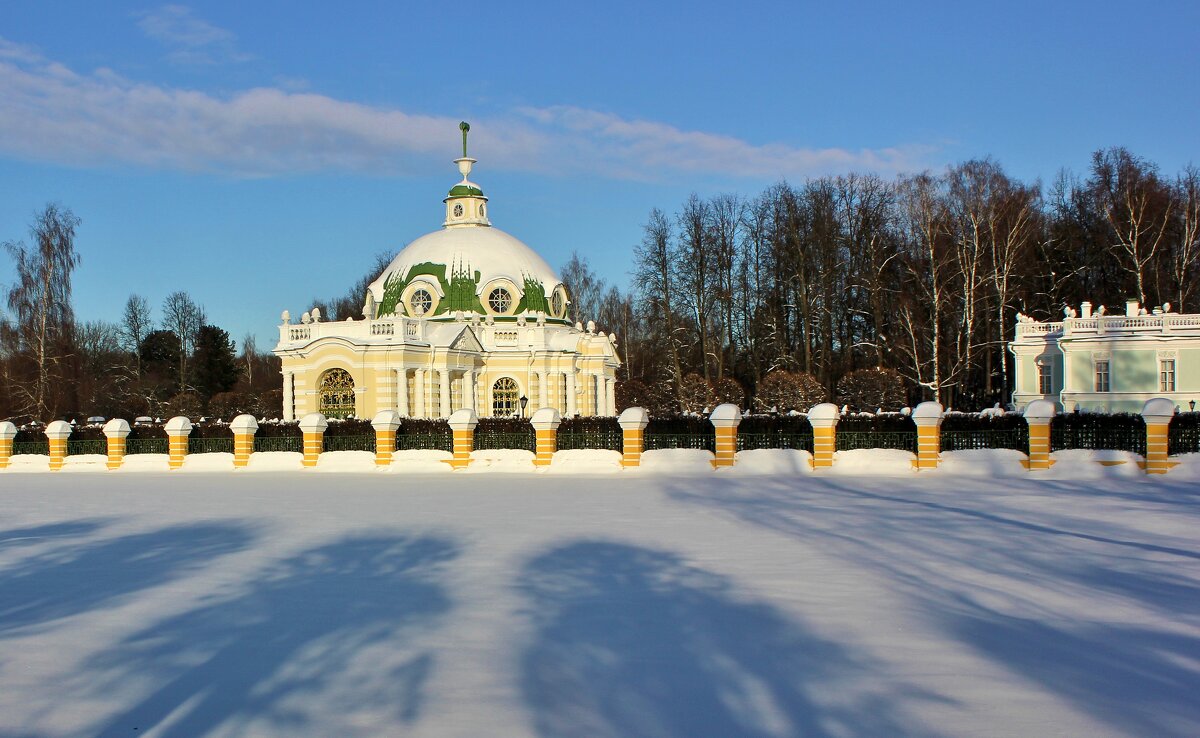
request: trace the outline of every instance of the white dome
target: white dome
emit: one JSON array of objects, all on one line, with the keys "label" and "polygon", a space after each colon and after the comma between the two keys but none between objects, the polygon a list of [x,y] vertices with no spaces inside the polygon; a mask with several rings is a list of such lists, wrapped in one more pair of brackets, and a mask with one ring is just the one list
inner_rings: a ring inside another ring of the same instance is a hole
[{"label": "white dome", "polygon": [[[413,274],[413,268],[428,264],[444,267],[444,279],[449,280],[453,272],[466,272],[473,278],[478,274],[475,294],[482,297],[489,286],[506,280],[521,293],[516,296],[519,300],[527,279],[540,283],[548,299],[561,284],[561,279],[539,255],[518,239],[490,225],[469,227],[449,227],[420,237],[401,250],[369,288],[376,303],[383,304],[388,279],[406,280],[421,277],[422,269]],[[434,282],[433,287],[443,296],[444,291]]]}]

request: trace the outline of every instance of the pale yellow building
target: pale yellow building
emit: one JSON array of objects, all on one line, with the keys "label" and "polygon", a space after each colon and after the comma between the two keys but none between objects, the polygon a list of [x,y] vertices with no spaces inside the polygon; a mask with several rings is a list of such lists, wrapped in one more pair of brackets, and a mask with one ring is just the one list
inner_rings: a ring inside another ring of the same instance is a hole
[{"label": "pale yellow building", "polygon": [[455,160],[464,179],[447,193],[442,229],[418,238],[402,249],[366,291],[362,320],[322,321],[318,311],[306,312],[297,325],[285,311],[275,352],[283,360],[283,417],[289,421],[317,411],[331,417],[372,417],[380,410],[395,409],[403,416],[437,418],[469,406],[482,417],[526,415],[541,407],[554,407],[564,415],[616,415],[615,372],[620,363],[613,337],[569,321],[569,294],[558,276],[539,255],[516,238],[490,225],[487,196],[468,178],[475,160],[467,157],[464,134],[464,157]]}]

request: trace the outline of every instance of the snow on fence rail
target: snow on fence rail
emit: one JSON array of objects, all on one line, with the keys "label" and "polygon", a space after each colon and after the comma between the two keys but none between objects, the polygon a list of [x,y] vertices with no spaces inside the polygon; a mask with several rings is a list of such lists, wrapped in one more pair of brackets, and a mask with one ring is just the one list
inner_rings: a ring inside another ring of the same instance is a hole
[{"label": "snow on fence rail", "polygon": [[67,456],[107,455],[107,469],[121,468],[126,456],[172,454],[171,468],[182,466],[182,454],[235,454],[234,468],[244,467],[250,454],[276,452],[302,455],[308,449],[305,466],[314,466],[322,453],[356,451],[374,454],[378,466],[391,466],[398,451],[429,451],[443,454],[454,469],[467,467],[476,451],[512,450],[530,453],[538,467],[549,465],[555,452],[585,449],[621,452],[623,467],[637,467],[644,452],[683,449],[712,453],[714,467],[734,465],[737,453],[770,449],[807,453],[811,467],[831,466],[831,450],[890,449],[911,452],[915,469],[936,469],[944,452],[1005,448],[1025,453],[1029,470],[1049,468],[1053,451],[1086,449],[1130,452],[1144,459],[1138,462],[1149,473],[1164,473],[1176,464],[1169,457],[1200,452],[1200,413],[1181,413],[1165,399],[1150,400],[1141,414],[1057,414],[1052,406],[1031,406],[1022,417],[984,418],[944,413],[937,403],[923,403],[908,417],[885,418],[829,415],[830,406],[820,409],[823,463],[814,463],[814,428],[806,417],[742,417],[734,405],[720,406],[704,426],[699,418],[651,421],[644,410],[627,411],[618,419],[557,419],[535,426],[524,420],[476,419],[472,410],[457,423],[413,421],[398,417],[333,425],[317,414],[307,418],[304,436],[288,425],[258,436],[259,426],[251,416],[239,416],[218,436],[211,427],[198,434],[185,417],[172,419],[168,432],[181,442],[173,445],[166,436],[132,437],[126,421],[112,420],[104,429],[107,439],[62,437],[73,429],[59,420],[38,437],[7,422],[0,423],[0,469],[9,469],[12,457],[48,457],[48,469],[60,469]]}]

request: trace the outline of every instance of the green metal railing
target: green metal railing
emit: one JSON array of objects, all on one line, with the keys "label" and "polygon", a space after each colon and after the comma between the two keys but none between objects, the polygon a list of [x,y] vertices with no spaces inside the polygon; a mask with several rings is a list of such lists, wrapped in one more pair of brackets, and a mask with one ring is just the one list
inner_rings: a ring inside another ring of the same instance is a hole
[{"label": "green metal railing", "polygon": [[13,445],[12,455],[40,455],[49,456],[49,443],[47,439],[42,441],[14,442]]},{"label": "green metal railing", "polygon": [[1028,428],[1014,428],[999,430],[942,430],[941,435],[941,451],[973,450],[978,449],[1010,449],[1024,452],[1028,452]]},{"label": "green metal railing", "polygon": [[623,451],[623,435],[621,431],[592,431],[594,432],[562,433],[557,434],[557,446],[559,450],[590,449]]},{"label": "green metal railing", "polygon": [[145,454],[167,454],[168,450],[169,438],[156,438],[126,439],[126,455]]},{"label": "green metal railing", "polygon": [[1182,427],[1178,424],[1172,423],[1169,429],[1168,442],[1168,455],[1176,455],[1190,453],[1200,453],[1200,426],[1193,425]]},{"label": "green metal railing", "polygon": [[1144,428],[1131,427],[1125,428],[1091,428],[1087,427],[1075,428],[1051,428],[1051,451],[1078,449],[1091,450],[1122,450],[1144,455],[1146,444],[1146,432]]},{"label": "green metal railing", "polygon": [[361,435],[335,436],[325,435],[323,441],[323,451],[368,451],[374,453],[376,449],[376,435]]},{"label": "green metal railing", "polygon": [[190,437],[188,440],[188,454],[213,453],[233,453],[233,445],[234,439],[231,437],[211,437],[207,438],[197,437]]},{"label": "green metal railing", "polygon": [[737,451],[764,449],[789,449],[804,450],[811,453],[813,446],[813,434],[753,433],[744,434],[740,432],[737,436]]},{"label": "green metal railing", "polygon": [[715,433],[705,434],[648,434],[644,436],[644,450],[681,449],[691,449],[706,450],[711,452],[715,450]]},{"label": "green metal railing", "polygon": [[917,437],[916,432],[889,431],[841,432],[835,430],[836,436],[836,450],[881,449],[895,449],[909,451],[916,454],[917,446]]},{"label": "green metal railing", "polygon": [[94,454],[107,455],[107,440],[103,439],[88,439],[86,440],[69,440],[67,444],[67,456]]},{"label": "green metal railing", "polygon": [[256,437],[254,439],[254,452],[288,452],[303,453],[303,438],[299,436]]},{"label": "green metal railing", "polygon": [[491,432],[475,433],[474,438],[474,449],[479,450],[507,449],[535,451],[536,442],[534,431],[524,432]]},{"label": "green metal railing", "polygon": [[396,450],[437,450],[451,452],[453,445],[453,438],[450,430],[439,433],[424,433],[398,434],[396,438]]}]

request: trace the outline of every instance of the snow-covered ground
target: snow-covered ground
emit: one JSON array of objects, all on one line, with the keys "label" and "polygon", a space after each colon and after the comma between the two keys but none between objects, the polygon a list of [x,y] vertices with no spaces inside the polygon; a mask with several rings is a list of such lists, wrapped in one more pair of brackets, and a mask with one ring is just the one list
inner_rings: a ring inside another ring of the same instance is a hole
[{"label": "snow-covered ground", "polygon": [[[760,454],[733,471],[684,473],[686,459],[659,457],[660,473],[522,473],[516,461],[499,459],[492,473],[419,473],[420,464],[387,473],[224,473],[0,474],[0,736],[678,736],[1200,736],[1200,496],[1190,467],[1150,480],[1129,464],[1111,467],[1069,458],[1041,477],[1002,454],[949,457],[945,470],[906,474],[902,458],[845,455],[835,473],[810,474],[793,456]],[[576,454],[575,469],[597,471]]]}]

